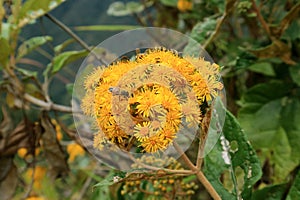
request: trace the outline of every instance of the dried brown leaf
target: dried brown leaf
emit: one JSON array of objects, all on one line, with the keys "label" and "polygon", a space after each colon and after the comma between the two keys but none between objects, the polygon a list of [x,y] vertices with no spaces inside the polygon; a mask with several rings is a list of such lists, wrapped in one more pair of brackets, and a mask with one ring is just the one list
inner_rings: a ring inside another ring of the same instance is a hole
[{"label": "dried brown leaf", "polygon": [[[4,175],[3,178],[0,183],[0,189],[1,199],[4,200],[11,200],[15,192],[18,182],[17,169],[15,165],[13,164],[12,159],[13,158],[3,158],[3,156],[0,160],[1,166],[1,176]],[[3,172],[2,170],[3,168],[4,170]],[[5,174],[4,172],[5,170]]]},{"label": "dried brown leaf", "polygon": [[1,139],[0,148],[0,156],[4,156],[13,155],[17,152],[19,148],[24,147],[29,147],[30,145],[29,141],[32,131],[32,124],[28,123],[30,122],[25,122],[25,119],[18,124],[14,130],[10,131],[6,137]]},{"label": "dried brown leaf", "polygon": [[280,38],[285,31],[289,26],[292,21],[293,20],[298,17],[299,17],[300,9],[300,3],[295,4],[292,8],[285,16],[281,21],[279,24],[275,25],[270,27],[271,34],[277,38]]},{"label": "dried brown leaf", "polygon": [[297,64],[291,58],[291,50],[289,46],[280,40],[274,39],[271,45],[259,49],[251,50],[249,51],[259,58],[272,58],[277,57],[287,64],[293,65]]},{"label": "dried brown leaf", "polygon": [[55,179],[55,178],[66,175],[68,171],[68,166],[66,160],[66,158],[62,149],[57,140],[56,135],[55,129],[49,117],[46,113],[43,113],[43,115],[41,119],[41,124],[43,128],[42,139],[42,143],[46,158],[50,167],[50,174],[51,178]]}]

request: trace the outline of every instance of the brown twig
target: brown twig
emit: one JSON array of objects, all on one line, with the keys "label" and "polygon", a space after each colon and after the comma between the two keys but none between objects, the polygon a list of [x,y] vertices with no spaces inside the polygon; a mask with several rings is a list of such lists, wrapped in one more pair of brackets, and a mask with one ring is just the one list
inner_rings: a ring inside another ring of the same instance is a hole
[{"label": "brown twig", "polygon": [[206,189],[214,200],[222,200],[218,193],[217,193],[213,187],[210,183],[205,176],[202,171],[197,171],[196,175],[198,179]]},{"label": "brown twig", "polygon": [[207,191],[211,196],[214,200],[221,200],[221,198],[219,195],[210,183],[205,176],[202,171],[201,171],[194,165],[183,151],[176,142],[173,142],[174,146],[174,147],[178,152],[181,156],[184,161],[191,170],[195,172],[198,179],[200,181]]},{"label": "brown twig", "polygon": [[85,49],[91,53],[101,64],[105,65],[105,62],[100,59],[98,55],[94,52],[92,50],[92,48],[91,48],[77,35],[68,27],[59,20],[50,14],[48,13],[44,15],[51,20],[51,21],[57,25],[68,34]]},{"label": "brown twig", "polygon": [[262,26],[268,35],[268,36],[272,36],[270,34],[270,30],[268,25],[261,14],[260,10],[257,6],[255,2],[255,0],[251,0],[252,4],[252,6],[258,18],[258,19],[260,22]]},{"label": "brown twig", "polygon": [[173,145],[176,150],[181,156],[187,166],[193,171],[197,171],[197,168],[196,167],[190,160],[180,147],[176,142],[173,142]]}]

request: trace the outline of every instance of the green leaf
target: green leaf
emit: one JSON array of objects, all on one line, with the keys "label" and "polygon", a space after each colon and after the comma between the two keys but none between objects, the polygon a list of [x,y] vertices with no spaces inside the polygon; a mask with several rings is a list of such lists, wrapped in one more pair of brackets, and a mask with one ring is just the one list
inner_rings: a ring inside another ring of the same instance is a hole
[{"label": "green leaf", "polygon": [[2,23],[1,25],[4,15],[5,17],[5,10],[3,6],[3,0],[0,0],[0,23],[1,21],[0,26],[0,33],[2,30]]},{"label": "green leaf", "polygon": [[93,187],[108,186],[112,185],[118,181],[119,180],[125,177],[126,176],[126,172],[118,171],[116,172],[112,172],[105,177],[102,181],[94,185]]},{"label": "green leaf", "polygon": [[177,7],[177,1],[179,0],[160,0],[161,3],[167,6],[173,7]]},{"label": "green leaf", "polygon": [[282,36],[282,39],[291,40],[295,40],[300,38],[299,29],[300,31],[300,21],[299,19],[294,21],[293,21],[287,29]]},{"label": "green leaf", "polygon": [[66,85],[67,92],[72,95],[73,91],[74,84],[72,83],[70,83]]},{"label": "green leaf", "polygon": [[275,82],[267,83],[257,85],[249,90],[242,98],[242,107],[239,112],[239,120],[242,126],[245,130],[253,146],[258,150],[265,150],[268,152],[260,157],[263,161],[268,160],[273,168],[268,170],[274,170],[273,176],[269,178],[276,183],[280,183],[284,181],[287,176],[300,162],[300,148],[298,142],[300,139],[299,130],[300,132],[300,101],[297,99],[290,96],[291,85],[279,81]]},{"label": "green leaf", "polygon": [[299,16],[300,8],[300,2],[297,3],[297,4],[293,6],[290,10],[281,21],[280,23],[270,27],[271,34],[279,39],[289,26],[292,21]]},{"label": "green leaf", "polygon": [[264,188],[255,192],[254,193],[251,199],[254,200],[261,200],[259,199],[268,200],[281,200],[286,190],[286,185],[284,184],[280,184],[282,185],[274,185],[267,187]]},{"label": "green leaf", "polygon": [[56,54],[60,54],[66,47],[75,41],[75,40],[71,38],[72,39],[68,39],[62,43],[54,47],[54,51]]},{"label": "green leaf", "polygon": [[2,22],[1,30],[0,32],[2,37],[6,39],[7,40],[9,40],[10,31],[11,27],[11,24],[9,23]]},{"label": "green leaf", "polygon": [[287,197],[286,200],[292,200],[296,199],[300,197],[300,171],[298,171],[298,173],[295,179],[291,188],[290,189]]},{"label": "green leaf", "polygon": [[191,37],[201,44],[203,44],[209,37],[214,31],[217,23],[216,19],[212,18],[206,18],[206,20],[202,22],[197,23],[194,27],[190,35]]},{"label": "green leaf", "polygon": [[66,0],[45,0],[41,1],[31,0],[27,0],[21,7],[20,12],[18,17],[19,21],[18,26],[20,28],[38,18],[42,16],[55,8],[65,1]]},{"label": "green leaf", "polygon": [[268,76],[274,76],[276,75],[274,70],[271,64],[272,63],[264,62],[259,62],[261,63],[256,63],[250,66],[249,67],[248,69],[254,72],[262,74]]},{"label": "green leaf", "polygon": [[126,4],[120,1],[116,1],[111,4],[110,5],[107,11],[108,16],[109,15],[116,16],[124,16],[129,15],[134,13],[138,13],[142,12],[145,8],[146,7],[142,4],[138,2],[131,1],[127,3]]},{"label": "green leaf", "polygon": [[80,31],[118,31],[129,30],[133,29],[140,28],[140,26],[128,25],[93,25],[91,26],[79,26],[75,27],[75,30]]},{"label": "green leaf", "polygon": [[8,41],[4,38],[0,36],[0,69],[5,66],[8,60],[8,56],[10,55],[10,47]]},{"label": "green leaf", "polygon": [[[237,195],[235,191],[229,191],[220,181],[220,177],[227,171],[232,173],[232,186],[231,190],[235,190],[238,189],[243,199],[249,199],[251,195],[252,187],[261,177],[262,173],[259,160],[255,153],[254,149],[253,149],[235,117],[231,113],[227,111],[224,125],[223,130],[224,136],[226,141],[228,141],[232,149],[230,152],[231,161],[231,165],[226,164],[224,158],[221,156],[224,152],[224,140],[222,146],[221,144],[222,138],[215,147],[212,152],[205,157],[205,173],[212,184],[217,191],[220,195],[222,199],[236,199]],[[242,169],[243,175],[243,185],[236,180],[237,172],[238,168]]]},{"label": "green leaf", "polygon": [[83,50],[79,51],[70,51],[64,52],[53,58],[53,62],[46,67],[48,68],[52,65],[53,67],[51,71],[52,73],[53,74],[57,72],[63,68],[65,66],[72,62],[84,57],[88,55],[89,52],[86,50]]},{"label": "green leaf", "polygon": [[38,37],[29,38],[31,39],[27,40],[21,44],[19,48],[18,47],[17,59],[19,59],[23,57],[31,52],[40,46],[46,43],[47,42],[52,40],[52,37],[48,36],[36,36]]},{"label": "green leaf", "polygon": [[36,78],[38,73],[36,72],[38,71],[34,71],[23,69],[19,67],[15,69],[18,71],[23,75],[27,77],[35,77]]},{"label": "green leaf", "polygon": [[299,87],[300,85],[300,64],[295,65],[297,66],[293,66],[289,68],[289,70],[291,77],[295,84],[296,83]]},{"label": "green leaf", "polygon": [[138,2],[131,1],[127,3],[126,2],[126,6],[127,10],[131,11],[131,13],[139,13],[143,11],[145,7],[143,6],[144,5]]}]

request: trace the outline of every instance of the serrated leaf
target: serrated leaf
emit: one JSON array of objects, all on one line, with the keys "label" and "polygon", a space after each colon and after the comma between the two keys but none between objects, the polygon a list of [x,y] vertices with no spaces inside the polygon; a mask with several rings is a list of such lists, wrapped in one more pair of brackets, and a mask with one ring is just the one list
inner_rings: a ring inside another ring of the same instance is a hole
[{"label": "serrated leaf", "polygon": [[8,41],[4,38],[0,36],[0,69],[4,67],[6,65],[8,58],[8,57],[10,53],[10,47]]},{"label": "serrated leaf", "polygon": [[52,40],[52,37],[48,36],[36,36],[38,37],[29,38],[31,39],[27,40],[21,44],[19,48],[18,47],[17,59],[19,59],[23,57],[31,52],[40,46],[46,43],[47,42]]},{"label": "serrated leaf", "polygon": [[48,12],[52,10],[58,6],[66,0],[45,0],[41,1],[31,0],[27,0],[21,7],[20,12],[18,17],[19,21],[18,26],[20,28],[38,18],[42,16]]},{"label": "serrated leaf", "polygon": [[298,171],[298,173],[293,183],[292,187],[291,187],[287,196],[286,200],[292,200],[296,199],[300,197],[300,171]]},{"label": "serrated leaf", "polygon": [[89,52],[86,50],[83,50],[79,51],[67,51],[62,53],[57,56],[54,57],[52,63],[51,63],[46,67],[49,68],[52,66],[53,66],[51,71],[52,73],[53,74],[57,72],[63,68],[65,66],[72,62],[84,57],[88,55]]},{"label": "serrated leaf", "polygon": [[243,96],[241,105],[242,107],[239,112],[239,119],[251,142],[256,149],[263,149],[267,150],[268,154],[262,156],[262,161],[267,159],[273,167],[274,175],[270,178],[276,183],[280,183],[284,181],[286,177],[297,165],[300,161],[300,147],[296,141],[300,141],[300,137],[299,133],[300,129],[300,100],[288,96],[291,90],[291,85],[279,81],[275,82],[267,83],[257,85],[251,89]]},{"label": "serrated leaf", "polygon": [[[223,134],[227,141],[231,144],[235,143],[236,147],[235,151],[230,153],[232,165],[232,169],[235,171],[239,167],[243,170],[244,174],[244,184],[239,187],[233,177],[233,184],[235,188],[241,188],[243,191],[239,191],[243,199],[249,199],[251,195],[252,187],[261,177],[262,173],[258,157],[256,155],[253,149],[235,117],[227,111],[224,125],[223,130]],[[205,173],[212,184],[217,191],[220,195],[222,199],[236,199],[237,194],[232,191],[228,191],[220,181],[221,175],[226,171],[231,170],[229,165],[225,163],[222,157],[222,152],[224,151],[221,146],[219,141],[215,147],[212,152],[205,157]],[[234,172],[231,176],[235,176]]]},{"label": "serrated leaf", "polygon": [[274,70],[271,64],[272,63],[264,62],[259,62],[261,63],[256,63],[250,66],[249,67],[248,69],[254,72],[269,76],[274,76],[276,75]]},{"label": "serrated leaf", "polygon": [[295,84],[296,83],[299,87],[300,85],[300,64],[298,64],[298,65],[290,67],[289,70],[291,77]]}]

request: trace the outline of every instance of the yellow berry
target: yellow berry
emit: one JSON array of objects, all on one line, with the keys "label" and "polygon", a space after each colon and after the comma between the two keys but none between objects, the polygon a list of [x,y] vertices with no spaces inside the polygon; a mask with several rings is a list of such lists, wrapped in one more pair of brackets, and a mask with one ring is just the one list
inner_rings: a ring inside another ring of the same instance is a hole
[{"label": "yellow berry", "polygon": [[25,148],[21,148],[17,150],[19,151],[17,152],[19,157],[24,158],[27,154],[27,149]]}]

